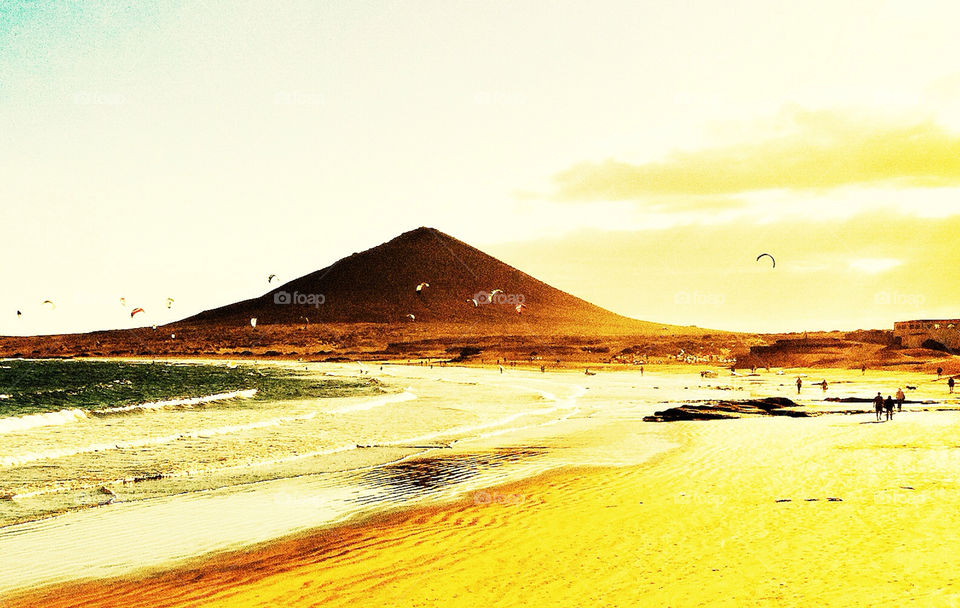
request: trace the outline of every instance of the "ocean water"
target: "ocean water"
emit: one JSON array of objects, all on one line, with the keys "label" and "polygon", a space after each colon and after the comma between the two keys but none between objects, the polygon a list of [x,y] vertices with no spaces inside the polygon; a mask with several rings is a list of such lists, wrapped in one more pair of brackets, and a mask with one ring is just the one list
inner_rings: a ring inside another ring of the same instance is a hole
[{"label": "ocean water", "polygon": [[[396,462],[432,450],[445,450],[457,442],[558,421],[576,410],[575,400],[545,392],[534,383],[495,378],[491,383],[458,382],[456,370],[445,370],[445,378],[433,378],[429,367],[397,378],[352,366],[317,366],[68,360],[8,360],[0,362],[0,528],[90,508],[127,504],[192,493],[241,488],[268,481],[319,475],[320,485],[340,489],[346,484],[341,475]],[[412,498],[441,491],[460,477],[430,486],[422,475],[403,493],[391,480],[395,471],[364,473],[369,481],[382,473],[381,497],[365,496],[359,503],[377,503],[402,495]],[[503,454],[465,466],[492,470],[511,458]],[[406,471],[414,478],[416,465]]]},{"label": "ocean water", "polygon": [[[135,499],[246,482],[274,474],[269,463],[338,445],[335,440],[316,429],[317,435],[307,434],[309,426],[322,425],[322,403],[338,403],[351,398],[390,400],[403,397],[383,388],[377,380],[323,377],[287,369],[244,365],[64,360],[9,360],[0,362],[0,500],[0,526],[118,500],[120,496]],[[294,436],[283,432],[288,428],[300,429]]]}]

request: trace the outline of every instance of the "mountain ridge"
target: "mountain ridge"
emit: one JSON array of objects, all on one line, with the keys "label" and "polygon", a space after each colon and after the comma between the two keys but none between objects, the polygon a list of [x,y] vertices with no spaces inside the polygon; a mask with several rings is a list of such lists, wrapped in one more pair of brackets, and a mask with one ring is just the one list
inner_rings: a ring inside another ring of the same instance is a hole
[{"label": "mountain ridge", "polygon": [[383,323],[432,322],[461,324],[473,330],[530,326],[561,330],[647,332],[664,326],[619,315],[547,284],[435,228],[419,227],[374,247],[343,258],[326,267],[287,282],[257,297],[212,309],[184,319],[178,323],[245,323],[255,316],[260,325],[320,323]]}]

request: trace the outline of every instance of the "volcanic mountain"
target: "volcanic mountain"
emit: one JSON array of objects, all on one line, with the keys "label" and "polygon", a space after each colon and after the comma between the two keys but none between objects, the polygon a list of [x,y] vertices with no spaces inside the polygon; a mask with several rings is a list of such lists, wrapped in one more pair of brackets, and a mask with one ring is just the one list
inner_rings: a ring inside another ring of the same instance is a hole
[{"label": "volcanic mountain", "polygon": [[340,260],[328,267],[293,280],[259,297],[203,312],[180,322],[186,324],[243,325],[256,316],[258,325],[321,323],[440,323],[457,325],[464,329],[494,333],[522,329],[581,332],[651,333],[666,327],[621,316],[550,286],[436,229],[422,227],[402,234],[383,244]]}]

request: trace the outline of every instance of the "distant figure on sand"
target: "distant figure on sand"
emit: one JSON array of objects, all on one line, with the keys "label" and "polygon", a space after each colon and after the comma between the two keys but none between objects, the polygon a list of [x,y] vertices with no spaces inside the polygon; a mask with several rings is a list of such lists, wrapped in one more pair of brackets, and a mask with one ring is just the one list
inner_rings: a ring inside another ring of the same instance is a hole
[{"label": "distant figure on sand", "polygon": [[902,411],[902,405],[905,399],[905,395],[902,390],[903,389],[898,388],[896,395],[897,410],[898,412]]},{"label": "distant figure on sand", "polygon": [[876,418],[877,421],[880,421],[884,403],[883,397],[879,391],[874,399]]},{"label": "distant figure on sand", "polygon": [[866,366],[864,365],[862,365],[861,370],[862,375],[864,375],[866,370]]},{"label": "distant figure on sand", "polygon": [[942,367],[938,367],[936,371],[937,372],[938,380],[942,377],[943,369]]},{"label": "distant figure on sand", "polygon": [[886,411],[886,420],[892,420],[893,416],[894,402],[891,396],[888,395],[884,402],[884,408]]},{"label": "distant figure on sand", "polygon": [[644,374],[644,366],[642,365],[640,367],[640,371],[642,377]]},{"label": "distant figure on sand", "polygon": [[799,376],[796,381],[797,391],[798,394],[800,394],[802,385],[802,380]]},{"label": "distant figure on sand", "polygon": [[828,384],[826,380],[824,379],[821,384],[822,389],[825,393],[826,392],[828,388]]},{"label": "distant figure on sand", "polygon": [[953,377],[948,378],[948,383],[949,393],[951,393],[951,395],[954,391],[955,381]]}]

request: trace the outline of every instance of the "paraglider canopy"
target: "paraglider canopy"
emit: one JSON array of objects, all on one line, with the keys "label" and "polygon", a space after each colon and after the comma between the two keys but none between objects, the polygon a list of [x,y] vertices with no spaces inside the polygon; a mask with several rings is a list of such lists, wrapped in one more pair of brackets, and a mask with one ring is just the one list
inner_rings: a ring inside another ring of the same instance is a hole
[{"label": "paraglider canopy", "polygon": [[270,274],[268,277],[268,284],[273,282],[275,278],[276,279],[277,279],[277,275],[275,274]]},{"label": "paraglider canopy", "polygon": [[168,297],[166,300],[166,305],[168,309],[170,309],[175,301],[173,298]]},{"label": "paraglider canopy", "polygon": [[765,257],[769,257],[772,262],[772,267],[775,268],[776,266],[776,262],[774,258],[771,254],[767,253],[761,253],[756,259],[758,262],[761,258]]},{"label": "paraglider canopy", "polygon": [[417,293],[420,294],[424,288],[429,287],[429,283],[423,282],[422,282],[417,285],[416,290]]},{"label": "paraglider canopy", "polygon": [[250,325],[254,328],[256,328],[257,324],[257,319],[256,317],[252,317],[250,320]]},{"label": "paraglider canopy", "polygon": [[42,305],[47,307],[48,309],[53,310],[56,308],[55,303],[51,300],[43,300]]},{"label": "paraglider canopy", "polygon": [[137,307],[131,311],[130,316],[132,319],[136,314],[140,313],[144,313],[145,311],[142,307]]},{"label": "paraglider canopy", "polygon": [[407,314],[406,316],[412,321],[416,320],[415,319],[415,315],[413,314]]},{"label": "paraglider canopy", "polygon": [[518,314],[522,314],[522,313],[526,308],[525,304],[519,303],[515,306],[515,309],[517,313]]}]

